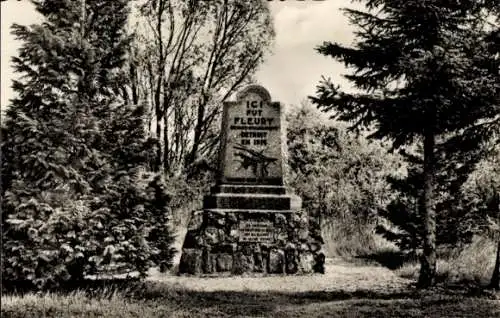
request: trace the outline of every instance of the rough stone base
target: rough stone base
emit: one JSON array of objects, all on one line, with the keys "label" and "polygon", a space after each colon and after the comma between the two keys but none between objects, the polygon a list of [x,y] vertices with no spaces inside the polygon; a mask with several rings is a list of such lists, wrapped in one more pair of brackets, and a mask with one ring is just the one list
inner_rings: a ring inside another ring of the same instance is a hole
[{"label": "rough stone base", "polygon": [[[183,246],[179,267],[179,274],[199,275],[210,274],[232,274],[237,275],[247,273],[280,274],[302,274],[315,272],[324,273],[324,266],[325,256],[321,248],[323,241],[319,230],[310,226],[307,214],[303,211],[281,213],[273,212],[263,212],[241,211],[235,212],[202,210],[193,212]],[[273,224],[273,235],[272,240],[264,243],[256,242],[240,242],[239,223],[244,220],[267,221]]]}]

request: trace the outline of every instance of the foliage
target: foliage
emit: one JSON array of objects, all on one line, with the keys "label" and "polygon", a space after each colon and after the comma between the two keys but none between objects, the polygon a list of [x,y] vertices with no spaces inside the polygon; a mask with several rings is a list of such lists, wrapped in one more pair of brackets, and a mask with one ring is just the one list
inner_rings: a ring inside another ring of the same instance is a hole
[{"label": "foliage", "polygon": [[321,219],[323,230],[328,232],[326,237],[327,245],[334,244],[337,251],[344,248],[343,244],[355,244],[355,240],[364,242],[365,251],[356,251],[370,253],[369,249],[374,247],[373,228],[377,221],[377,213],[388,203],[392,196],[385,175],[403,173],[404,170],[398,157],[387,153],[383,145],[368,142],[363,137],[350,134],[340,124],[321,117],[322,115],[308,104],[304,104],[288,114],[288,150],[289,184],[303,200],[303,206],[315,219]]},{"label": "foliage", "polygon": [[479,162],[475,170],[461,188],[462,198],[462,206],[467,212],[468,226],[474,229],[477,234],[488,234],[493,238],[500,238],[497,233],[500,226],[493,223],[500,223],[500,215],[497,215],[500,204],[500,164],[499,160],[500,156],[500,149],[497,145],[495,153],[491,156]]},{"label": "foliage", "polygon": [[203,170],[194,170],[197,174],[194,176],[187,176],[184,174],[177,176],[168,178],[166,185],[171,197],[170,206],[173,216],[173,221],[175,226],[183,228],[187,227],[189,219],[193,211],[201,209],[203,196],[207,194],[211,185],[213,185],[215,180],[214,174],[205,170],[205,168],[200,168]]},{"label": "foliage", "polygon": [[[13,25],[13,33],[24,42],[18,56],[13,59],[15,70],[24,76],[13,85],[17,95],[7,113],[2,150],[2,169],[6,176],[2,196],[3,276],[5,280],[27,280],[40,288],[52,286],[67,280],[83,279],[86,275],[118,273],[137,271],[143,276],[151,265],[158,265],[163,269],[170,265],[173,251],[170,247],[173,239],[168,228],[169,216],[168,203],[170,199],[160,178],[148,172],[148,161],[155,141],[145,139],[144,124],[144,108],[123,103],[120,93],[124,86],[123,73],[124,54],[130,40],[123,30],[128,14],[128,1],[86,1],[85,20],[82,19],[80,1],[36,1],[36,9],[46,17],[42,24],[28,27]],[[79,25],[75,21],[86,21]]]},{"label": "foliage", "polygon": [[[492,228],[491,223],[497,223],[496,206],[496,196],[500,191],[498,164],[498,149],[489,156],[479,161],[471,172],[465,175],[466,180],[458,190],[450,186],[449,178],[437,178],[437,186],[442,190],[435,196],[437,216],[437,232],[436,241],[437,245],[460,246],[466,243],[470,243],[473,235],[489,235],[495,232]],[[414,252],[422,248],[422,217],[419,202],[422,186],[422,171],[421,166],[415,165],[408,168],[408,176],[401,178],[390,177],[389,180],[393,191],[397,192],[397,197],[389,204],[386,210],[381,210],[380,215],[388,220],[392,226],[388,227],[381,224],[378,228],[378,232],[388,239],[395,242],[402,250]],[[413,161],[419,156],[413,155]],[[406,159],[411,161],[408,154]]]},{"label": "foliage", "polygon": [[326,43],[317,49],[322,54],[332,57],[352,68],[353,73],[345,76],[359,91],[347,92],[327,80],[318,85],[317,96],[312,98],[313,102],[326,111],[331,111],[341,120],[350,122],[353,129],[373,128],[370,138],[387,139],[397,148],[418,143],[422,145],[423,155],[422,189],[418,204],[421,210],[423,249],[419,286],[425,287],[433,285],[436,267],[435,239],[436,235],[435,210],[441,175],[447,175],[455,188],[463,178],[452,178],[466,176],[467,169],[459,174],[450,172],[471,167],[484,153],[484,142],[491,138],[499,129],[498,59],[492,49],[491,34],[498,31],[498,24],[490,24],[490,17],[495,15],[497,7],[490,2],[465,1],[365,0],[367,11],[345,9],[350,21],[359,28],[356,34],[358,40],[352,48],[333,43]]},{"label": "foliage", "polygon": [[475,171],[469,178],[462,188],[463,197],[462,204],[462,208],[466,213],[466,222],[464,222],[467,226],[477,233],[488,236],[497,242],[497,249],[495,259],[495,264],[490,283],[490,287],[500,290],[500,161],[500,148],[497,144],[492,156],[481,161]]},{"label": "foliage", "polygon": [[134,30],[138,36],[132,49],[130,74],[133,89],[131,94],[136,102],[148,103],[150,118],[150,132],[161,140],[156,162],[159,170],[161,165],[167,174],[176,176],[181,174],[186,167],[189,171],[198,160],[211,160],[217,148],[219,132],[218,120],[221,113],[220,101],[229,97],[244,84],[250,81],[258,66],[263,60],[263,55],[270,45],[274,35],[268,5],[260,0],[237,1],[233,0],[190,1],[145,0],[138,3],[138,22]]}]

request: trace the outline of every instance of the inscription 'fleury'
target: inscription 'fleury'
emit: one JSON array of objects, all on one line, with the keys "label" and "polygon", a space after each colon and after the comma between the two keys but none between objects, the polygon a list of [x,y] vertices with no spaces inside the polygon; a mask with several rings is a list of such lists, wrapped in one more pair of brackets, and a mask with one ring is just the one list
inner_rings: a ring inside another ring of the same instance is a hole
[{"label": "inscription 'fleury'", "polygon": [[256,125],[271,126],[274,120],[274,118],[254,117],[235,117],[234,120],[234,124],[237,125]]}]

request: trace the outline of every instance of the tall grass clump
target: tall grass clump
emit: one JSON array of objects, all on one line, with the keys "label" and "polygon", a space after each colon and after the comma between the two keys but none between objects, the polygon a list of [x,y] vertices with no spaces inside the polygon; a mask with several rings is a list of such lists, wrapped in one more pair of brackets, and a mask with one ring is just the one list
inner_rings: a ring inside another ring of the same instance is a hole
[{"label": "tall grass clump", "polygon": [[[446,283],[468,283],[482,286],[486,286],[490,279],[493,272],[495,259],[496,244],[492,239],[482,236],[475,236],[470,244],[464,246],[442,251],[438,256],[437,267],[437,274],[440,281]],[[415,261],[404,265],[395,272],[400,276],[406,278],[417,279],[419,272],[419,265]]]},{"label": "tall grass clump", "polygon": [[287,132],[288,150],[287,166],[289,171],[288,183],[303,200],[303,206],[313,220],[320,223],[327,256],[355,256],[372,254],[378,249],[386,249],[385,242],[376,236],[374,229],[378,221],[377,212],[384,207],[391,198],[386,175],[399,172],[401,164],[397,156],[389,154],[383,144],[369,142],[360,136],[349,134],[342,125],[324,118],[319,111],[305,103],[300,107],[292,110],[288,115],[288,128]]}]

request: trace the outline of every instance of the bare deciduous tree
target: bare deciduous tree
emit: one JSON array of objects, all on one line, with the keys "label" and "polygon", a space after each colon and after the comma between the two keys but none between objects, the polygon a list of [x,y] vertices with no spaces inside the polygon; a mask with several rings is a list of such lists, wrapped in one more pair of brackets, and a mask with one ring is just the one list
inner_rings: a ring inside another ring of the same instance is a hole
[{"label": "bare deciduous tree", "polygon": [[138,20],[135,27],[137,38],[131,57],[132,96],[137,103],[149,103],[151,116],[150,131],[158,138],[160,145],[156,164],[158,168],[162,167],[169,174],[176,174],[200,159],[211,155],[218,142],[217,121],[221,112],[221,102],[228,97],[243,84],[250,81],[259,64],[263,61],[264,52],[268,49],[274,36],[269,11],[267,4],[259,0],[237,1],[231,0],[198,1],[188,0],[143,0],[138,7]]}]

